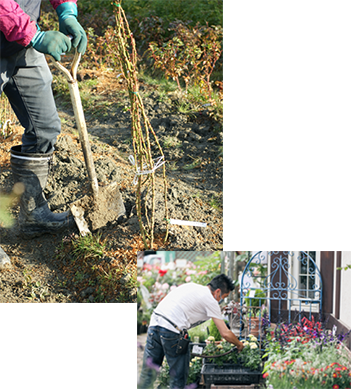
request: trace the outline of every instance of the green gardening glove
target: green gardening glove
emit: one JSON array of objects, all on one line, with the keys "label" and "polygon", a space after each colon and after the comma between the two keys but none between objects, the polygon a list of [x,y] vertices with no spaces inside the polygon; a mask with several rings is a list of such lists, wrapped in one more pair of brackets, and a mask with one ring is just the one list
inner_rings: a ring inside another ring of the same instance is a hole
[{"label": "green gardening glove", "polygon": [[60,32],[56,31],[48,31],[44,32],[39,29],[31,41],[31,46],[38,51],[42,53],[51,55],[56,61],[60,61],[61,57],[60,56],[64,53],[70,51],[71,47],[71,42],[69,38],[65,35]]},{"label": "green gardening glove", "polygon": [[85,32],[83,28],[77,20],[78,11],[75,3],[67,1],[67,2],[60,4],[56,9],[57,14],[59,18],[59,31],[66,35],[73,35],[72,46],[77,49],[79,53],[84,54],[86,49],[87,43],[87,37]]}]

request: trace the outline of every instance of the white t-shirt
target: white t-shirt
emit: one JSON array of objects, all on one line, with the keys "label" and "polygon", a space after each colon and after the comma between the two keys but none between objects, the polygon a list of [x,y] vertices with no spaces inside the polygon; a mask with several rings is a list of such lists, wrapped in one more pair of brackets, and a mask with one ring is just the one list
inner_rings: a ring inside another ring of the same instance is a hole
[{"label": "white t-shirt", "polygon": [[[181,329],[188,329],[196,326],[211,318],[223,319],[221,313],[220,306],[211,293],[209,287],[192,283],[187,283],[178,287],[171,292],[160,302],[155,311],[169,319]],[[166,320],[157,315],[153,314],[150,322],[150,326],[160,326],[178,333],[180,332]]]}]

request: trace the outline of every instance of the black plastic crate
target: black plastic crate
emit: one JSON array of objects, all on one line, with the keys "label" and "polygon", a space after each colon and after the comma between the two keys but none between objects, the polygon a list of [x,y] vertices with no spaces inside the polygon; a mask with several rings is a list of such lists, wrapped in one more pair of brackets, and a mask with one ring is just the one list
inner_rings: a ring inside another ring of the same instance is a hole
[{"label": "black plastic crate", "polygon": [[203,375],[206,388],[210,388],[211,384],[248,384],[246,385],[255,384],[259,384],[262,372],[259,370],[253,371],[247,368],[241,367],[237,365],[224,365],[220,367],[215,364],[206,364],[202,366],[201,374]]}]

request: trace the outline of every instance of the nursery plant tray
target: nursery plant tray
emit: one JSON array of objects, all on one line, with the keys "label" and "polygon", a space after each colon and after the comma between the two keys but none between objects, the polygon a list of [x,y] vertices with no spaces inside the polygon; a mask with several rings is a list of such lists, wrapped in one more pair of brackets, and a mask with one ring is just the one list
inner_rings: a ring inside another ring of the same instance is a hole
[{"label": "nursery plant tray", "polygon": [[214,364],[206,364],[202,366],[201,374],[203,375],[206,388],[210,388],[211,384],[258,384],[260,380],[262,372],[259,370],[253,371],[247,368],[241,367],[237,365],[231,365],[227,364],[222,366],[218,366]]}]

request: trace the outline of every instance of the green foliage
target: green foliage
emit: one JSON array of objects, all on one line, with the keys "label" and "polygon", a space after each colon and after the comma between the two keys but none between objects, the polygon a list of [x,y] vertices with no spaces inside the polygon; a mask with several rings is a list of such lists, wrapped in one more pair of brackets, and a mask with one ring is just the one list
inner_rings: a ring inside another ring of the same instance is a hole
[{"label": "green foliage", "polygon": [[14,221],[8,209],[11,203],[11,197],[7,196],[4,195],[0,193],[0,199],[1,197],[0,206],[0,223],[1,223],[6,227],[10,227],[13,225]]},{"label": "green foliage", "polygon": [[[208,356],[213,355],[220,355],[226,353],[232,349],[234,347],[232,343],[227,342],[223,342],[219,344],[215,344],[215,340],[211,340],[207,346],[205,348],[203,354]],[[238,361],[238,354],[237,350],[234,350],[234,351],[228,354],[221,357],[211,358],[207,358],[208,363],[214,363],[219,366],[221,366],[225,363],[229,363],[236,364]]]},{"label": "green foliage", "polygon": [[249,342],[244,342],[244,348],[239,355],[239,359],[241,364],[247,368],[251,370],[255,370],[259,369],[260,366],[262,361],[261,353],[258,347],[257,338],[251,336]]},{"label": "green foliage", "polygon": [[168,388],[170,383],[170,377],[169,366],[166,359],[164,359],[163,363],[159,372],[157,379],[157,388],[163,389],[164,388]]},{"label": "green foliage", "polygon": [[[247,368],[251,370],[256,370],[260,367],[261,363],[261,353],[258,346],[257,338],[250,336],[250,341],[244,341],[244,347],[242,351],[238,353],[237,349],[230,353],[221,357],[212,358],[214,359],[209,358],[209,362],[217,364],[217,365],[222,367],[223,363],[237,364],[238,363]],[[225,341],[217,345],[215,344],[215,340],[209,338],[210,342],[205,348],[203,354],[208,355],[217,355],[224,354],[232,349],[233,345],[230,343]]]},{"label": "green foliage", "polygon": [[223,338],[222,337],[217,327],[212,319],[211,319],[209,327],[209,332],[211,337],[212,335],[215,339],[215,341],[219,341]]},{"label": "green foliage", "polygon": [[194,27],[190,27],[188,24],[178,21],[170,24],[170,30],[174,32],[173,37],[166,42],[162,44],[150,41],[148,55],[153,59],[155,67],[162,70],[167,78],[171,78],[176,81],[179,89],[181,91],[180,79],[182,79],[185,85],[185,92],[187,92],[189,84],[199,85],[202,92],[206,95],[208,99],[212,100],[212,83],[210,78],[216,64],[222,53],[222,45],[223,29],[219,26],[209,27],[208,24],[201,26],[198,24]]},{"label": "green foliage", "polygon": [[[191,358],[189,365],[189,372],[187,380],[187,385],[191,384],[196,383],[200,380],[200,376],[202,365],[202,359],[198,357]],[[165,358],[164,360],[157,378],[157,388],[161,389],[168,388],[170,383],[170,375],[169,366]]]},{"label": "green foliage", "polygon": [[211,256],[205,257],[200,257],[193,263],[197,268],[197,273],[192,277],[192,281],[199,284],[203,285],[207,285],[213,278],[221,273],[221,269],[220,267],[221,263],[220,252],[214,252]]},{"label": "green foliage", "polygon": [[77,239],[72,241],[73,247],[73,254],[78,257],[79,256],[83,256],[86,258],[101,258],[104,254],[104,249],[106,245],[106,241],[101,239],[101,235],[99,234],[96,235],[88,234],[84,236],[79,236]]},{"label": "green foliage", "polygon": [[187,385],[189,385],[193,383],[197,383],[200,379],[200,375],[202,367],[202,359],[199,357],[195,357],[191,359],[189,366],[189,372],[187,381]]},{"label": "green foliage", "polygon": [[209,335],[209,331],[208,328],[210,324],[212,321],[212,319],[209,320],[196,327],[192,328],[188,331],[190,337],[192,341],[194,341],[194,337],[197,336],[199,337],[199,341],[200,343],[205,342],[205,341]]},{"label": "green foliage", "polygon": [[344,389],[349,387],[351,374],[350,370],[349,359],[346,352],[334,343],[327,342],[321,347],[317,341],[311,341],[306,343],[298,337],[293,337],[286,346],[280,347],[278,342],[271,341],[267,346],[265,355],[268,359],[265,364],[263,377],[267,379],[267,384],[271,385],[276,389],[282,389],[290,386],[297,389],[328,388],[334,388]]},{"label": "green foliage", "polygon": [[256,288],[255,293],[253,298],[249,298],[250,294],[250,289],[248,292],[246,296],[248,297],[246,299],[245,297],[245,302],[248,307],[259,307],[263,305],[265,303],[266,299],[266,295],[261,289],[257,289]]},{"label": "green foliage", "polygon": [[346,270],[351,269],[351,264],[349,264],[344,267],[338,267],[337,270]]},{"label": "green foliage", "polygon": [[[194,0],[190,1],[186,0],[169,1],[161,0],[123,0],[121,3],[126,12],[130,17],[138,20],[155,15],[163,19],[167,22],[173,21],[180,18],[184,21],[191,20],[195,25],[198,21],[203,24],[207,22],[211,25],[223,25],[223,0]],[[87,1],[85,0],[84,3],[88,2],[92,3],[96,1]],[[98,3],[104,2],[100,0],[96,2]]]}]

